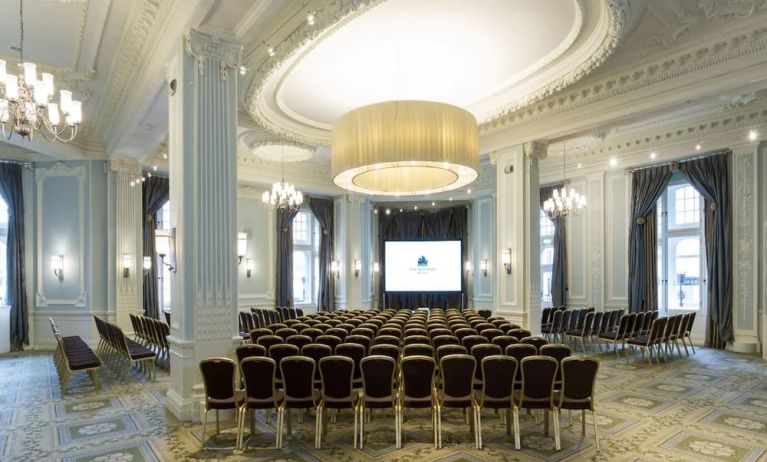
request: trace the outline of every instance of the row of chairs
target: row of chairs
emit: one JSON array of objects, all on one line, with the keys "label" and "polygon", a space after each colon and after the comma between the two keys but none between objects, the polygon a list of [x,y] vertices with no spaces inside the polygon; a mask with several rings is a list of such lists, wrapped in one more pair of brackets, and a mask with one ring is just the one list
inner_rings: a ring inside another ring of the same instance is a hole
[{"label": "row of chairs", "polygon": [[142,316],[130,314],[130,319],[134,334],[134,340],[146,347],[152,350],[156,353],[156,360],[158,364],[164,363],[169,366],[169,344],[167,338],[170,334],[169,329],[169,325],[156,319],[146,316]]},{"label": "row of chairs", "polygon": [[[642,317],[642,313],[634,313],[625,316],[635,318],[626,320],[624,330],[633,332],[624,336],[629,347],[636,354],[636,350],[640,350],[644,357],[644,351],[648,351],[648,363],[652,364],[653,351],[655,353],[656,361],[659,365],[661,353],[666,363],[675,346],[680,357],[682,356],[679,340],[681,341],[687,356],[689,356],[687,345],[688,340],[694,354],[695,352],[690,336],[695,318],[694,312],[653,319],[649,328],[644,328],[638,331],[637,327],[632,327],[646,322],[649,316]],[[628,353],[626,359],[628,363]]]},{"label": "row of chairs", "polygon": [[[237,349],[237,356],[241,366],[251,358],[267,358],[274,362],[274,377],[273,388],[294,396],[293,392],[288,392],[290,377],[283,369],[283,365],[303,360],[295,358],[305,358],[304,363],[312,362],[314,372],[310,381],[315,389],[321,390],[325,388],[321,371],[323,361],[332,357],[342,357],[352,365],[350,383],[353,390],[366,387],[363,363],[370,358],[386,358],[395,365],[394,380],[394,389],[399,391],[398,384],[406,384],[405,371],[401,365],[413,358],[431,361],[434,366],[434,382],[438,387],[443,385],[443,375],[439,366],[445,358],[452,356],[471,358],[475,366],[471,374],[472,386],[478,393],[485,385],[482,366],[484,359],[495,356],[509,359],[520,365],[526,358],[540,354],[555,361],[557,368],[562,360],[570,355],[570,348],[564,345],[544,345],[547,340],[539,338],[533,342],[529,340],[522,344],[510,343],[504,348],[497,344],[489,343],[505,336],[493,336],[489,339],[475,334],[479,343],[472,343],[471,335],[437,347],[426,342],[446,336],[438,330],[450,326],[458,330],[470,325],[481,326],[476,314],[469,312],[433,310],[431,317],[421,313],[413,314],[405,310],[398,312],[381,312],[321,314],[297,321],[307,322],[320,318],[321,323],[339,320],[355,329],[378,330],[384,334],[373,339],[391,337],[397,339],[397,345],[385,342],[368,345],[357,343],[339,343],[332,345],[317,343],[324,335],[319,335],[315,338],[290,332],[279,332],[286,336],[273,335],[287,327],[273,326],[269,334],[260,336],[255,333],[252,337],[257,344],[245,344]],[[341,327],[348,336],[339,342],[347,342],[355,337],[365,338],[364,332],[352,334]],[[284,413],[278,419],[278,448],[281,443]],[[522,382],[516,372],[510,375],[510,380],[521,390]],[[240,375],[247,391],[247,371],[241,368]],[[430,394],[433,403],[439,403],[438,388],[434,388],[434,393]],[[473,397],[465,408],[476,409],[477,400]],[[439,425],[435,424],[435,445],[439,440]],[[295,344],[299,337],[306,337],[310,343]],[[240,436],[244,425],[244,414],[239,422]],[[314,444],[321,445],[321,432]],[[365,421],[358,418],[361,431]],[[443,407],[450,407],[453,402],[443,403]],[[290,432],[291,420],[289,416],[287,425]],[[431,338],[421,334],[435,333]],[[317,427],[323,425],[318,416]],[[394,330],[398,331],[401,338],[396,337]],[[256,377],[264,377],[262,370]],[[409,339],[415,339],[419,342],[410,343]],[[480,418],[475,411],[475,420]],[[399,419],[394,425],[399,428]],[[397,444],[402,444],[398,435]],[[481,435],[481,429],[474,434]],[[555,382],[561,383],[559,376]],[[481,445],[479,435],[477,444]],[[382,321],[379,328],[377,321]],[[464,344],[456,343],[465,340]],[[362,325],[369,324],[369,328]]]},{"label": "row of chairs", "polygon": [[77,372],[88,372],[97,391],[101,389],[97,376],[97,372],[101,365],[101,361],[86,343],[78,336],[62,336],[53,319],[49,316],[49,321],[52,331],[57,343],[57,345],[54,355],[54,361],[59,379],[62,395],[66,393],[67,386],[72,373]]},{"label": "row of chairs", "polygon": [[154,364],[156,356],[155,352],[126,336],[120,327],[94,316],[94,319],[100,339],[97,349],[98,356],[114,367],[124,371],[126,367],[128,371],[134,366],[144,373],[150,378],[154,378]]},{"label": "row of chairs", "polygon": [[247,338],[247,333],[253,329],[263,327],[271,324],[283,322],[287,320],[294,319],[304,316],[303,310],[294,308],[278,307],[274,308],[251,308],[249,312],[243,310],[239,314],[239,329],[243,337]]}]

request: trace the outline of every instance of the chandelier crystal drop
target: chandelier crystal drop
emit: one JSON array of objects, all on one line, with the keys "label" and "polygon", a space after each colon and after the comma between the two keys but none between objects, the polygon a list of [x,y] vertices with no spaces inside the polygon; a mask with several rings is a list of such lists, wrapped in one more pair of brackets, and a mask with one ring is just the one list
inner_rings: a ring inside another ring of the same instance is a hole
[{"label": "chandelier crystal drop", "polygon": [[54,75],[43,72],[38,76],[36,63],[24,61],[24,31],[23,0],[20,0],[20,34],[18,76],[7,72],[7,62],[0,59],[0,124],[4,136],[10,139],[14,133],[23,139],[32,140],[35,132],[40,132],[47,141],[69,142],[75,138],[82,119],[82,109],[80,101],[73,100],[71,91],[60,90],[58,103],[54,102],[53,97],[55,92]]},{"label": "chandelier crystal drop", "polygon": [[[553,190],[552,197],[544,201],[543,208],[545,212],[555,217],[565,218],[572,213],[578,213],[587,206],[587,201],[585,195],[578,193],[573,187],[568,191],[565,185],[562,188]],[[566,175],[566,146],[563,144],[563,176]]]},{"label": "chandelier crystal drop", "polygon": [[262,201],[264,205],[271,209],[287,210],[294,211],[299,209],[303,203],[303,194],[295,188],[295,186],[285,181],[284,174],[284,168],[285,164],[284,155],[284,147],[283,145],[282,164],[282,176],[281,181],[273,183],[271,191],[264,191],[262,195]]}]

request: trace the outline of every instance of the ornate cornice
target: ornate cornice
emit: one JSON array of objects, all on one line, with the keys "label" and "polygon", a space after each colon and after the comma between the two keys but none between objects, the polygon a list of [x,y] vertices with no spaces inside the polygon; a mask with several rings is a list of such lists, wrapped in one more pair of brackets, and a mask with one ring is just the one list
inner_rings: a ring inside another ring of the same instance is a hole
[{"label": "ornate cornice", "polygon": [[630,67],[585,84],[576,86],[568,91],[542,99],[535,104],[508,112],[492,122],[480,125],[480,132],[493,132],[509,126],[547,118],[553,115],[610,99],[622,95],[701,71],[713,66],[725,64],[729,61],[749,55],[767,52],[767,26],[762,22],[752,22],[749,29],[741,29],[725,38],[716,38],[670,56],[663,56],[636,67]]},{"label": "ornate cornice", "polygon": [[118,159],[112,159],[107,162],[111,171],[121,173],[139,174],[142,170],[142,166],[136,159],[130,158],[122,158]]},{"label": "ornate cornice", "polygon": [[547,153],[548,143],[535,141],[523,143],[523,151],[525,155],[528,159],[533,159],[542,160],[547,157]]}]

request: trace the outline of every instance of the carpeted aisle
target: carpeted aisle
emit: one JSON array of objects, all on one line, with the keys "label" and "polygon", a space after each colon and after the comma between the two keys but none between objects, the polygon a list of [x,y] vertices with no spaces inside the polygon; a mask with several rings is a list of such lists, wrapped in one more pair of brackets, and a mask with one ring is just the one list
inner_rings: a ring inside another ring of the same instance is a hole
[{"label": "carpeted aisle", "polygon": [[[269,449],[274,443],[274,419],[265,423],[263,413],[258,414],[257,431],[245,452],[235,455],[231,449],[199,451],[201,424],[178,423],[165,409],[164,393],[168,386],[168,375],[159,370],[157,382],[145,382],[135,376],[123,378],[107,367],[101,367],[102,392],[95,393],[87,376],[76,374],[66,397],[62,399],[50,354],[33,354],[0,356],[0,460],[121,462],[203,460],[420,461],[522,461],[543,460],[666,461],[755,461],[767,459],[767,368],[759,357],[700,349],[695,356],[674,359],[660,366],[648,366],[646,362],[618,362],[612,354],[598,354],[602,362],[596,395],[601,452],[596,453],[590,417],[585,440],[581,438],[580,414],[574,414],[572,427],[566,415],[562,417],[562,452],[553,452],[553,438],[543,436],[543,425],[535,425],[532,416],[521,413],[523,450],[517,452],[496,415],[486,410],[482,417],[484,450],[478,451],[460,410],[444,412],[443,449],[433,450],[430,415],[425,411],[406,412],[402,450],[395,450],[392,413],[378,411],[366,429],[365,450],[352,449],[352,414],[341,413],[337,423],[331,424],[322,450],[314,450],[314,415],[307,415],[303,424],[295,424],[293,436],[286,436],[284,451]],[[225,448],[234,446],[234,423],[226,422],[223,433],[212,440],[210,446]],[[211,435],[216,425],[207,426]]]}]

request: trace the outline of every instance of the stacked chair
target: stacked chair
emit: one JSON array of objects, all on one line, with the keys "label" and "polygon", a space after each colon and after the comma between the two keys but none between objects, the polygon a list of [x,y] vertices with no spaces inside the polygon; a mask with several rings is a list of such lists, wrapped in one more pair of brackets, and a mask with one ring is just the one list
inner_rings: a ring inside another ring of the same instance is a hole
[{"label": "stacked chair", "polygon": [[[443,446],[442,419],[445,412],[460,412],[474,437],[476,448],[482,448],[482,410],[491,409],[504,420],[507,434],[514,434],[515,447],[520,448],[519,408],[532,409],[546,414],[557,416],[562,408],[593,411],[593,386],[584,388],[566,373],[565,364],[572,351],[568,345],[548,343],[551,338],[530,336],[530,332],[502,318],[486,313],[455,309],[362,311],[350,310],[317,313],[307,316],[294,312],[253,309],[242,325],[246,327],[256,326],[248,332],[249,340],[237,348],[237,361],[212,358],[219,366],[201,368],[206,386],[206,409],[232,408],[237,410],[238,448],[245,448],[244,432],[247,416],[253,434],[254,410],[273,410],[277,413],[276,448],[283,447],[285,427],[290,438],[295,416],[301,421],[307,412],[313,411],[315,418],[315,448],[321,448],[329,430],[347,412],[354,424],[353,445],[361,449],[365,444],[365,428],[376,410],[389,409],[394,415],[395,446],[400,449],[405,443],[402,430],[405,414],[429,411],[432,421],[430,438],[437,449]],[[590,320],[592,328],[577,338],[587,339],[593,330],[593,313],[585,310],[583,315],[569,320],[565,330],[583,328]],[[554,419],[555,447],[559,447],[558,420]],[[547,432],[548,417],[543,426]]]},{"label": "stacked chair", "polygon": [[96,316],[93,317],[100,337],[97,353],[104,361],[114,368],[123,371],[128,371],[135,366],[138,370],[146,375],[152,379],[154,375],[155,360],[157,355],[154,351],[135,341],[128,338],[119,326],[102,320]]},{"label": "stacked chair", "polygon": [[86,343],[78,336],[62,336],[55,323],[52,317],[48,319],[57,344],[56,350],[54,354],[54,361],[59,378],[62,395],[66,393],[67,386],[72,373],[77,372],[88,372],[97,391],[101,390],[97,376],[97,372],[101,365],[101,361]]}]

